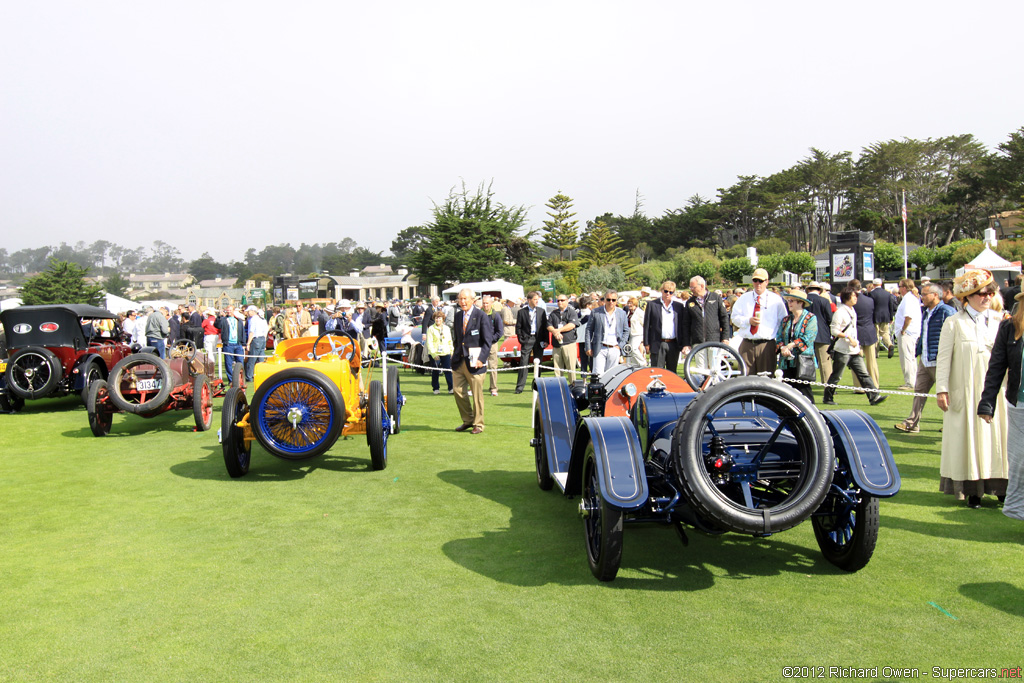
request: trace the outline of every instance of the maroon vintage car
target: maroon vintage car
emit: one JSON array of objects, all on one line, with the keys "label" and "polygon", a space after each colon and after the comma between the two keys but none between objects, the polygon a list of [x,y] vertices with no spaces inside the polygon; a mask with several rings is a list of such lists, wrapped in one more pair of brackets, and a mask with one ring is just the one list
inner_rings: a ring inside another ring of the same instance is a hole
[{"label": "maroon vintage car", "polygon": [[8,357],[0,362],[0,410],[11,413],[20,410],[26,400],[62,396],[77,392],[85,399],[89,383],[106,378],[116,363],[131,354],[131,347],[124,342],[115,315],[105,309],[87,305],[69,304],[63,305],[24,306],[3,311],[0,316],[7,342]]},{"label": "maroon vintage car", "polygon": [[[149,418],[171,410],[192,410],[197,431],[207,431],[212,423],[213,398],[224,396],[226,388],[222,379],[215,377],[216,363],[203,352],[198,350],[194,342],[188,339],[179,339],[169,351],[167,361],[150,353],[137,353],[124,358],[115,365],[108,379],[95,381],[90,386],[86,402],[89,424],[94,436],[106,436],[110,431],[114,413],[125,412]],[[235,364],[234,384],[244,390],[242,364]]]}]

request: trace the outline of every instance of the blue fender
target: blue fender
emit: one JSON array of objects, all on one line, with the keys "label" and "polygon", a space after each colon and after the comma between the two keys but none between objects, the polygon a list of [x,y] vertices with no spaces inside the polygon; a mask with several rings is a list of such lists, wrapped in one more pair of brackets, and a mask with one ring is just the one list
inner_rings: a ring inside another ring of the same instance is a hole
[{"label": "blue fender", "polygon": [[96,362],[100,368],[105,378],[107,374],[108,369],[104,360],[99,354],[92,353],[84,355],[78,359],[74,369],[74,380],[73,387],[75,391],[80,391],[85,388],[85,379],[81,370],[90,362]]},{"label": "blue fender", "polygon": [[690,401],[697,397],[699,393],[646,392],[641,393],[632,412],[632,418],[638,435],[642,450],[645,455],[649,454],[651,445],[657,437],[669,435]]},{"label": "blue fender", "polygon": [[569,466],[573,442],[580,414],[575,401],[571,395],[567,381],[563,378],[537,378],[534,383],[537,399],[537,412],[540,417],[540,433],[538,438],[543,438],[550,471],[553,475],[566,472]]},{"label": "blue fender", "polygon": [[583,465],[588,446],[592,445],[599,474],[599,490],[603,499],[613,506],[625,509],[637,508],[645,504],[649,496],[643,454],[636,431],[628,418],[623,416],[612,417],[584,418],[578,427],[574,439],[565,492],[566,497],[581,494]]},{"label": "blue fender", "polygon": [[891,497],[899,491],[901,484],[900,476],[887,440],[875,421],[865,412],[858,410],[836,410],[821,412],[831,432],[836,458],[847,463],[849,471],[857,487],[875,497]]}]

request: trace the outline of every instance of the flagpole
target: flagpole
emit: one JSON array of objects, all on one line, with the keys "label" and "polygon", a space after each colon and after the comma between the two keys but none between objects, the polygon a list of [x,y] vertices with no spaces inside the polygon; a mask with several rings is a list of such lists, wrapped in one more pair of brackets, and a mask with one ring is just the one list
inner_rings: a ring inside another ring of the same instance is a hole
[{"label": "flagpole", "polygon": [[907,216],[906,203],[905,190],[903,190],[902,199],[902,211],[901,211],[903,226],[904,256],[904,279],[908,279],[908,259],[907,236]]}]

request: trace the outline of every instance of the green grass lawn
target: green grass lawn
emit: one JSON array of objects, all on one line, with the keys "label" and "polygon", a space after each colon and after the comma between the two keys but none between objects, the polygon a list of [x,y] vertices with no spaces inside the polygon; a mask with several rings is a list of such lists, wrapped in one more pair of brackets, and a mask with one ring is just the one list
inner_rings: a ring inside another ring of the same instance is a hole
[{"label": "green grass lawn", "polygon": [[[74,398],[32,402],[19,415],[0,415],[3,450],[0,475],[0,681],[483,680],[655,680],[778,681],[790,665],[861,667],[950,667],[1016,667],[1022,663],[1024,525],[1004,517],[991,497],[974,511],[937,492],[941,420],[931,401],[919,435],[899,435],[891,426],[908,413],[912,399],[899,397],[869,410],[865,396],[839,392],[839,407],[867,409],[888,433],[903,479],[903,491],[881,505],[881,532],[874,558],[863,571],[848,575],[822,560],[809,523],[767,539],[692,534],[686,548],[668,526],[626,527],[622,568],[615,582],[601,585],[588,571],[576,501],[537,488],[533,471],[529,394],[513,395],[514,375],[501,374],[501,397],[487,399],[487,431],[479,436],[451,431],[460,421],[452,396],[431,394],[428,378],[404,371],[402,389],[408,397],[401,434],[391,438],[388,469],[372,472],[364,437],[340,440],[328,455],[301,463],[285,463],[254,445],[252,469],[245,479],[229,479],[215,432],[195,433],[190,411],[148,419],[116,415],[110,437],[92,437],[84,409]],[[899,385],[898,360],[881,358],[883,388]]]}]

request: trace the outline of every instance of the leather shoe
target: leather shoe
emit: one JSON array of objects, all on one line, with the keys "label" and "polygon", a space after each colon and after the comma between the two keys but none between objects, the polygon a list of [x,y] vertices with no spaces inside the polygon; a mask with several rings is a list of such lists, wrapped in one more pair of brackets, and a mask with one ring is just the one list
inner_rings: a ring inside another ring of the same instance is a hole
[{"label": "leather shoe", "polygon": [[979,496],[972,496],[968,496],[967,507],[973,509],[979,509],[981,506],[981,500]]},{"label": "leather shoe", "polygon": [[906,422],[901,422],[894,425],[895,429],[902,432],[912,434],[919,433],[921,428],[917,427],[913,427],[909,426]]},{"label": "leather shoe", "polygon": [[483,433],[484,430],[483,427],[478,426],[473,428],[471,433],[475,435]]},{"label": "leather shoe", "polygon": [[521,389],[517,389],[513,392],[516,394],[520,394],[524,391]]},{"label": "leather shoe", "polygon": [[472,426],[473,425],[467,424],[462,424],[454,429],[455,432],[463,432],[469,430]]},{"label": "leather shoe", "polygon": [[888,352],[888,357],[889,359],[893,358],[895,350],[894,345],[889,347]]},{"label": "leather shoe", "polygon": [[835,401],[826,399],[821,402],[825,405],[837,405]]},{"label": "leather shoe", "polygon": [[869,400],[869,405],[874,406],[878,405],[884,402],[888,397],[887,395],[881,395],[874,400]]}]

